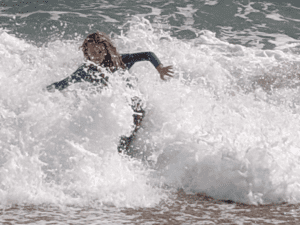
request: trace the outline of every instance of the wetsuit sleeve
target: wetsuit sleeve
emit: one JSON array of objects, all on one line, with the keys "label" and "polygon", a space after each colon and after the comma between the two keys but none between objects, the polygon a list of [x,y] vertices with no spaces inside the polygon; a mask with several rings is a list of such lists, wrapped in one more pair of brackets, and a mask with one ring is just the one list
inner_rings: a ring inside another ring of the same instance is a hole
[{"label": "wetsuit sleeve", "polygon": [[70,86],[71,84],[86,81],[95,84],[100,84],[100,83],[105,86],[107,86],[108,78],[106,77],[102,74],[99,76],[92,76],[86,72],[88,70],[96,72],[97,72],[97,69],[93,67],[88,68],[83,65],[84,66],[79,67],[73,74],[62,80],[58,82],[56,82],[46,87],[47,90],[50,91],[56,89],[60,90],[60,91]]},{"label": "wetsuit sleeve", "polygon": [[129,69],[133,66],[135,62],[144,61],[150,61],[153,65],[155,68],[160,64],[161,64],[160,60],[157,57],[153,52],[141,52],[141,53],[123,54],[121,54],[122,58],[122,60],[128,69]]}]

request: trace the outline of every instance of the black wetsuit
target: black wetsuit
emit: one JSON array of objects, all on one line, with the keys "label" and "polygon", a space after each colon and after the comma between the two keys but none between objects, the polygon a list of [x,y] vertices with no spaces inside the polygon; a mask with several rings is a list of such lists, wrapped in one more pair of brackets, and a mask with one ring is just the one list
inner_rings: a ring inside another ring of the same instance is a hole
[{"label": "black wetsuit", "polygon": [[[56,82],[46,87],[48,91],[55,89],[62,90],[74,83],[86,81],[97,85],[107,86],[108,81],[110,77],[105,76],[101,73],[99,77],[99,72],[96,66],[92,64],[88,66],[85,64],[83,64],[71,75],[64,79],[58,82]],[[144,61],[149,61],[153,64],[155,68],[161,63],[160,61],[153,52],[140,52],[142,53],[125,54],[121,54],[122,60],[128,69],[129,69],[133,66],[135,62]]]},{"label": "black wetsuit", "polygon": [[[96,65],[92,64],[88,65],[85,63],[79,67],[75,72],[66,78],[58,82],[56,82],[46,87],[48,91],[56,89],[61,91],[69,86],[73,83],[83,82],[84,81],[92,83],[98,86],[103,87],[107,86],[109,81],[109,77],[104,75],[103,73],[99,73]],[[132,106],[133,111],[142,115],[134,114],[134,123],[136,126],[131,136],[129,137],[122,136],[118,148],[118,152],[127,151],[130,144],[133,138],[135,133],[139,127],[139,125],[144,115],[144,111],[141,107],[141,100],[137,97],[132,98]],[[156,68],[161,62],[153,52],[140,52],[142,53],[125,54],[121,54],[122,60],[126,66],[128,70],[137,62],[142,61],[150,61],[153,65]]]}]

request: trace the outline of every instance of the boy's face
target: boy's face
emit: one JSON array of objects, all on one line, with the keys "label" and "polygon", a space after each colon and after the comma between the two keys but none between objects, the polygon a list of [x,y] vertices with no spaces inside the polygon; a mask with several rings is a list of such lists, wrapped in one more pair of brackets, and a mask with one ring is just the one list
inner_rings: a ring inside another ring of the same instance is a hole
[{"label": "boy's face", "polygon": [[90,60],[94,62],[94,63],[101,64],[105,58],[105,57],[107,54],[107,52],[103,44],[88,43],[87,46],[88,50],[88,54],[90,58]]}]

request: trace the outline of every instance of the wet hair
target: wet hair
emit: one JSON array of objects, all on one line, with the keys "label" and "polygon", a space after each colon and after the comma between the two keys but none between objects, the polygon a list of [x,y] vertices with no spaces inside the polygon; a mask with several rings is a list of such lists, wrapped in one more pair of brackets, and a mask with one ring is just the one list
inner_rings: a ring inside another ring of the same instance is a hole
[{"label": "wet hair", "polygon": [[82,49],[84,56],[87,60],[91,60],[88,53],[88,46],[87,48],[88,43],[98,44],[102,44],[105,48],[107,52],[107,55],[106,55],[104,60],[100,66],[109,67],[111,71],[113,71],[120,68],[125,69],[126,67],[122,60],[122,59],[121,55],[117,52],[116,48],[113,44],[108,35],[102,32],[97,31],[96,33],[89,34],[80,47],[78,47]]}]

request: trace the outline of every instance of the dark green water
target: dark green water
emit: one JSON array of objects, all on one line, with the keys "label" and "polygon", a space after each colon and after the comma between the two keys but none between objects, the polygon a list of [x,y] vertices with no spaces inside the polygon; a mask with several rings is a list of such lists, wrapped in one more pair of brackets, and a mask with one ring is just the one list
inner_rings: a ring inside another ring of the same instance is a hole
[{"label": "dark green water", "polygon": [[199,35],[204,30],[208,30],[216,33],[216,37],[234,44],[241,44],[245,46],[254,46],[265,49],[273,49],[279,44],[298,42],[299,37],[300,21],[299,4],[296,0],[292,1],[259,1],[237,0],[219,0],[211,1],[207,0],[195,1],[184,0],[174,1],[103,1],[56,1],[2,1],[0,21],[2,27],[22,38],[33,41],[39,44],[47,43],[48,41],[58,39],[73,39],[79,35],[84,36],[88,33],[98,30],[108,33],[114,32],[119,34],[122,29],[126,31],[126,26],[123,27],[132,16],[141,16],[149,20],[153,25],[170,31],[172,36],[182,39],[193,39]]}]

